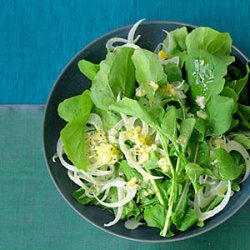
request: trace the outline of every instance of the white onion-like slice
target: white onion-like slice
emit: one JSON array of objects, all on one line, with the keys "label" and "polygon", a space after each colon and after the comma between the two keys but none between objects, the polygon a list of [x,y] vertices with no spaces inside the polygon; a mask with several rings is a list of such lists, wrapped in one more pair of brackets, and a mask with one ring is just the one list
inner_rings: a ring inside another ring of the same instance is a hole
[{"label": "white onion-like slice", "polygon": [[[155,144],[157,145],[161,145],[161,141],[160,138],[159,133],[156,133],[155,140]],[[166,153],[164,152],[166,151],[162,150],[163,151],[163,155]]]},{"label": "white onion-like slice", "polygon": [[127,43],[131,44],[132,42],[132,44],[136,42],[139,38],[137,37],[135,40],[134,37],[135,33],[138,27],[145,19],[142,19],[138,21],[133,25],[128,34]]},{"label": "white onion-like slice", "polygon": [[76,172],[75,172],[68,170],[68,175],[71,180],[76,184],[86,190],[90,189],[80,180],[81,179],[77,176]]},{"label": "white onion-like slice", "polygon": [[136,49],[140,48],[138,45],[134,44],[125,44],[122,46],[120,47],[127,47],[131,48]]},{"label": "white onion-like slice", "polygon": [[125,121],[121,120],[120,121],[116,123],[112,129],[113,129],[117,130],[118,133],[118,130],[119,130],[124,126],[124,122]]},{"label": "white onion-like slice", "polygon": [[112,165],[110,165],[110,169],[108,170],[95,169],[90,171],[91,175],[96,176],[103,176],[110,175],[114,173],[114,166]]},{"label": "white onion-like slice", "polygon": [[165,30],[161,30],[167,34],[168,44],[168,46],[166,50],[167,54],[168,54],[172,51],[174,42],[173,39],[173,38],[170,32],[169,32]]},{"label": "white onion-like slice", "polygon": [[133,130],[134,126],[134,124],[137,119],[136,117],[131,117],[129,118],[123,114],[121,114],[122,118],[124,122],[124,124],[126,128],[126,130],[130,131]]},{"label": "white onion-like slice", "polygon": [[213,188],[211,188],[208,192],[204,193],[203,194],[203,189],[200,189],[197,194],[197,200],[199,207],[204,208],[214,200],[217,195],[221,194],[221,190],[227,186],[227,182],[221,181],[220,181],[218,185]]},{"label": "white onion-like slice", "polygon": [[[116,47],[113,46],[113,44],[118,42],[123,43],[125,43],[126,45],[127,41],[127,40],[123,38],[114,37],[116,38],[111,38],[111,39],[107,41],[106,46],[106,47],[109,51],[113,51]],[[119,47],[118,45],[117,47]]]},{"label": "white onion-like slice", "polygon": [[59,139],[57,143],[57,154],[61,163],[65,168],[69,170],[74,171],[76,170],[76,167],[66,162],[63,157],[64,152],[63,149],[63,144],[60,138]]},{"label": "white onion-like slice", "polygon": [[111,203],[107,203],[102,201],[94,194],[94,195],[98,202],[104,206],[112,208],[114,208],[118,207],[123,206],[133,199],[135,196],[137,191],[137,187],[135,186],[131,188],[129,187],[123,188],[125,189],[127,193],[126,192],[126,197],[121,200],[120,200],[116,202]]},{"label": "white onion-like slice", "polygon": [[93,184],[97,184],[96,180],[94,179],[92,175],[88,173],[83,170],[76,170],[78,171],[73,171],[77,173],[78,173],[79,177],[79,178],[84,179],[84,180]]},{"label": "white onion-like slice", "polygon": [[126,184],[126,182],[124,180],[120,179],[117,179],[113,180],[107,183],[103,186],[101,190],[102,192],[107,189],[113,187],[121,188],[125,186]]},{"label": "white onion-like slice", "polygon": [[183,80],[183,81],[179,83],[179,84],[174,87],[177,91],[178,90],[182,88],[184,86],[185,80]]},{"label": "white onion-like slice", "polygon": [[162,64],[166,65],[170,63],[173,63],[177,65],[178,66],[179,66],[179,62],[180,62],[179,56],[176,56],[169,59],[165,60],[164,61],[163,59]]},{"label": "white onion-like slice", "polygon": [[144,225],[146,224],[138,221],[138,219],[137,221],[135,217],[133,217],[131,218],[124,223],[125,228],[130,230],[134,230],[140,226],[140,225]]},{"label": "white onion-like slice", "polygon": [[164,47],[164,44],[163,43],[159,43],[156,47],[154,51],[154,53],[158,54]]},{"label": "white onion-like slice", "polygon": [[142,132],[141,133],[145,136],[147,136],[149,132],[149,128],[146,122],[142,121]]},{"label": "white onion-like slice", "polygon": [[52,160],[55,164],[57,157],[58,159],[58,155],[59,154],[55,153],[52,158]]},{"label": "white onion-like slice", "polygon": [[[95,184],[97,183],[95,179],[93,178],[91,174],[83,170],[79,169],[78,170],[75,166],[68,163],[64,160],[63,156],[64,152],[63,148],[63,144],[60,138],[59,139],[57,145],[57,151],[58,157],[62,165],[67,169],[73,172],[75,172],[82,176],[80,177],[88,182]],[[93,165],[90,165],[89,168],[93,167]]]},{"label": "white onion-like slice", "polygon": [[[122,215],[123,210],[123,206],[121,206],[117,208],[117,210],[114,220],[106,224],[104,224],[105,227],[109,227],[115,225],[120,219]],[[118,200],[122,200],[124,197],[124,196],[123,192],[121,188],[118,188],[117,190],[118,196]]]},{"label": "white onion-like slice", "polygon": [[[127,39],[123,38],[116,37],[111,39],[107,41],[106,46],[106,47],[109,51],[113,51],[117,48],[122,47],[130,47],[136,49],[140,47],[134,44],[140,39],[138,38],[142,37],[139,35],[135,38],[134,39],[135,33],[136,31],[141,22],[142,22],[146,19],[141,19],[133,25],[128,34],[128,35]],[[119,46],[113,46],[114,43],[118,43],[117,42],[123,43],[125,45]]]},{"label": "white onion-like slice", "polygon": [[198,199],[197,194],[195,195],[194,206],[195,211],[197,216],[200,221],[203,221],[214,216],[216,214],[223,210],[229,201],[231,193],[231,185],[230,181],[227,181],[228,185],[227,186],[227,190],[226,194],[220,204],[213,209],[209,211],[205,212],[203,212],[201,211],[198,203]]},{"label": "white onion-like slice", "polygon": [[103,130],[103,126],[102,121],[99,115],[95,114],[96,113],[91,113],[87,122],[87,124],[89,124],[93,125],[96,129],[97,130]]},{"label": "white onion-like slice", "polygon": [[110,188],[107,188],[105,191],[104,195],[103,196],[100,200],[103,201],[105,201],[107,198],[109,194],[110,190]]},{"label": "white onion-like slice", "polygon": [[244,159],[246,164],[246,171],[244,176],[240,183],[244,182],[248,177],[250,172],[250,158],[249,154],[245,148],[239,143],[233,140],[231,140],[226,144],[227,146],[227,150],[230,154],[231,151],[236,151],[240,153]]}]

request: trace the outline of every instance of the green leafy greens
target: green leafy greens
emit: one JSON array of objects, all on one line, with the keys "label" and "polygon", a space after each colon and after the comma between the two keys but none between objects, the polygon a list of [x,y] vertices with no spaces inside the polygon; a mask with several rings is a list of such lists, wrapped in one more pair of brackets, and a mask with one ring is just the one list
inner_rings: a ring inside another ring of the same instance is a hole
[{"label": "green leafy greens", "polygon": [[53,159],[58,157],[63,166],[68,169],[68,176],[79,187],[72,195],[82,205],[91,204],[100,206],[115,214],[115,219],[103,226],[112,226],[120,220],[127,220],[124,226],[131,230],[143,224],[160,229],[160,235],[164,237],[172,237],[178,230],[183,232],[194,226],[205,226],[205,221],[224,209],[230,199],[231,191],[240,192],[240,184],[247,179],[250,169],[250,159],[249,155],[250,145],[250,111],[247,88],[249,76],[249,65],[244,69],[234,62],[235,58],[231,55],[232,43],[230,35],[205,27],[195,28],[190,33],[186,27],[167,32],[166,38],[156,48],[155,53],[134,43],[139,39],[134,37],[136,29],[141,21],[132,26],[127,38],[113,38],[106,43],[108,51],[105,59],[98,64],[83,59],[78,62],[79,71],[91,81],[91,88],[78,95],[62,101],[58,107],[58,115],[67,123],[61,131],[57,147],[57,153]]}]

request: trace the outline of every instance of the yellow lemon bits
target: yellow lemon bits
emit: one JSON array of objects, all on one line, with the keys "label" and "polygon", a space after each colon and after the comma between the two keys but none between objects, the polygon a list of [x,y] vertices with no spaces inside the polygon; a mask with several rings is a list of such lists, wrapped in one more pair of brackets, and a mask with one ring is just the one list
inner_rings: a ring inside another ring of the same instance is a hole
[{"label": "yellow lemon bits", "polygon": [[127,186],[128,184],[128,187],[132,188],[133,187],[137,184],[137,179],[138,178],[134,177],[128,182]]},{"label": "yellow lemon bits", "polygon": [[96,154],[97,152],[97,158],[98,162],[102,163],[102,165],[111,164],[115,164],[113,163],[117,162],[120,157],[120,153],[118,149],[117,149],[112,145],[108,143],[102,143],[101,145],[97,147]]},{"label": "yellow lemon bits", "polygon": [[173,85],[168,83],[166,87],[166,92],[167,96],[174,96],[175,94],[175,90]]},{"label": "yellow lemon bits", "polygon": [[167,53],[162,50],[161,49],[158,53],[159,58],[163,60],[167,59],[168,57]]}]

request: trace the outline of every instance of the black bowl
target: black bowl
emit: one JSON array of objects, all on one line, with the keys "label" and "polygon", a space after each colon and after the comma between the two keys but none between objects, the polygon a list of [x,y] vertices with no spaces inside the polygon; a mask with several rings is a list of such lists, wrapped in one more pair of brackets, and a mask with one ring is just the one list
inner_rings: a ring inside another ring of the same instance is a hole
[{"label": "black bowl", "polygon": [[[194,228],[184,232],[176,234],[173,238],[167,239],[159,236],[159,230],[150,227],[142,226],[133,231],[127,230],[124,226],[124,222],[120,222],[112,227],[106,228],[102,225],[113,219],[114,215],[100,207],[88,205],[80,205],[71,195],[78,187],[68,178],[66,169],[57,160],[54,164],[52,157],[56,151],[56,146],[60,131],[65,126],[65,122],[58,117],[57,112],[58,104],[65,99],[75,95],[81,94],[84,90],[90,88],[90,81],[80,73],[77,64],[80,59],[85,59],[93,62],[98,63],[105,58],[106,52],[105,44],[111,37],[126,37],[131,26],[127,26],[111,32],[97,39],[80,51],[69,63],[62,72],[55,84],[49,97],[44,118],[43,139],[44,154],[51,177],[60,193],[72,208],[87,221],[105,231],[117,236],[132,240],[147,242],[169,242],[181,240],[193,237],[208,231],[217,226],[226,220],[242,207],[245,202],[249,199],[250,189],[250,178],[241,185],[241,191],[235,194],[231,199],[229,203],[222,212],[205,222],[205,227],[201,228]],[[194,26],[182,23],[161,21],[155,22],[146,22],[140,25],[136,34],[142,34],[138,44],[142,47],[153,50],[159,42],[163,41],[165,34],[160,30],[164,29],[169,31],[184,26],[191,30],[195,27]],[[237,59],[236,64],[244,70],[247,59],[237,48],[233,47],[232,53]]]}]

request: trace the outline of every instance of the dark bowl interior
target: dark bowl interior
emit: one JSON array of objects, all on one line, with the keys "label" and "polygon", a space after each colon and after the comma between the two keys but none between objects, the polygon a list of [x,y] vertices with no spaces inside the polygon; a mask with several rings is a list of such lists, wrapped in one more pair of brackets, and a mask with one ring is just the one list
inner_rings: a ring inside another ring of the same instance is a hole
[{"label": "dark bowl interior", "polygon": [[[102,225],[112,220],[114,215],[96,206],[86,205],[84,206],[77,203],[72,194],[78,187],[68,178],[66,169],[57,161],[52,163],[52,157],[56,151],[56,145],[59,135],[61,129],[65,126],[65,122],[58,117],[57,112],[58,104],[66,98],[80,94],[86,89],[90,87],[90,81],[81,74],[77,66],[78,61],[83,58],[93,62],[98,63],[105,58],[106,50],[105,45],[108,40],[113,37],[126,37],[131,26],[127,26],[109,33],[96,40],[90,44],[81,51],[73,59],[65,68],[57,80],[51,92],[47,105],[44,120],[43,142],[44,154],[50,174],[58,190],[71,207],[85,219],[105,231],[127,239],[148,242],[167,242],[190,238],[205,232],[217,226],[234,214],[249,198],[250,190],[250,178],[241,185],[241,191],[234,195],[227,206],[223,211],[206,222],[204,228],[198,228],[194,227],[186,232],[178,233],[172,238],[166,239],[159,236],[159,230],[150,227],[142,226],[135,230],[127,230],[124,226],[124,222],[120,222],[113,227],[105,228]],[[141,24],[136,33],[141,34],[141,38],[138,43],[142,47],[152,50],[156,47],[156,45],[164,39],[165,35],[161,30],[164,29],[169,31],[186,25],[191,30],[194,26],[180,23],[161,21],[156,22],[149,22]],[[247,59],[238,49],[234,48],[232,53],[236,56],[238,66],[244,70]]]}]

